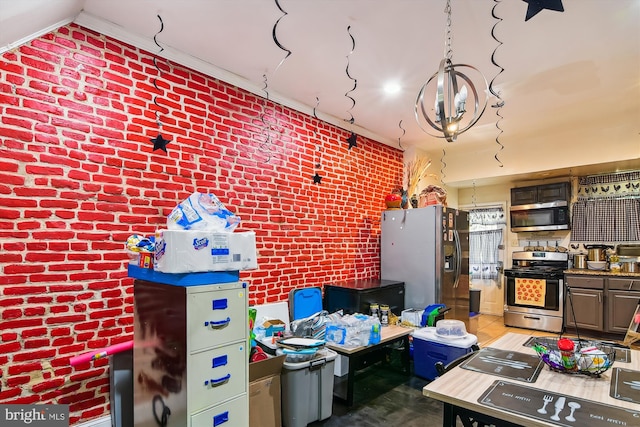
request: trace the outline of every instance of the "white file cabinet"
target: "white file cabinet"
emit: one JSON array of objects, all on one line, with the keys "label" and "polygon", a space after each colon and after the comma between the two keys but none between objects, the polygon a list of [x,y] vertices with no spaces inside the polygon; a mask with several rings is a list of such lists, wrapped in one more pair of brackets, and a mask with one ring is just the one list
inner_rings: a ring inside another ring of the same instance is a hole
[{"label": "white file cabinet", "polygon": [[[247,284],[238,281],[211,284],[181,285],[136,279],[134,283],[134,421],[135,427],[217,427],[248,427],[248,311]],[[163,274],[161,280],[172,275]],[[207,278],[216,277],[213,272]],[[228,279],[228,274],[221,276]]]}]

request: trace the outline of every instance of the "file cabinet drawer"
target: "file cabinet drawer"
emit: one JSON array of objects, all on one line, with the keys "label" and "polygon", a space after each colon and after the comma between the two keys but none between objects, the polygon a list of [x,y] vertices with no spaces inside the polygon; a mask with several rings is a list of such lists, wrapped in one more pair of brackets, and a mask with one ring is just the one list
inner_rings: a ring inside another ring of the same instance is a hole
[{"label": "file cabinet drawer", "polygon": [[188,355],[188,372],[187,382],[190,412],[201,410],[214,404],[231,398],[236,395],[246,392],[248,382],[247,375],[247,363],[248,357],[246,341],[241,342],[194,354]]},{"label": "file cabinet drawer", "polygon": [[206,289],[190,289],[187,301],[187,328],[188,340],[190,344],[189,351],[192,352],[216,346],[246,338],[248,326],[247,314],[247,289],[241,283],[222,286],[206,286]]}]

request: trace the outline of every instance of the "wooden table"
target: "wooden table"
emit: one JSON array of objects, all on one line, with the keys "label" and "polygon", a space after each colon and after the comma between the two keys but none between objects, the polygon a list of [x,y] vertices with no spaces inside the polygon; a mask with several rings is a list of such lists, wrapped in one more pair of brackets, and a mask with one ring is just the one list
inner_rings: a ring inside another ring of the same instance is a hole
[{"label": "wooden table", "polygon": [[379,343],[374,345],[354,347],[346,347],[328,343],[326,346],[339,354],[348,358],[347,389],[346,396],[336,392],[339,387],[335,387],[334,396],[344,401],[349,406],[353,405],[354,384],[355,380],[355,373],[358,369],[363,368],[361,361],[369,354],[396,343],[402,343],[402,364],[405,373],[410,374],[409,336],[413,329],[395,325],[390,325],[381,327],[381,339]]},{"label": "wooden table", "polygon": [[[615,362],[612,368],[603,373],[599,379],[581,374],[568,374],[551,371],[546,365],[534,383],[527,383],[461,368],[457,366],[423,388],[423,395],[439,400],[445,403],[443,425],[444,427],[456,426],[456,416],[484,419],[498,426],[528,426],[542,427],[558,425],[482,404],[478,401],[497,380],[502,380],[549,394],[566,396],[567,401],[572,398],[579,398],[612,406],[640,411],[640,405],[610,397],[610,382],[614,367],[640,371],[640,351],[630,349],[631,363]],[[535,355],[534,349],[523,345],[532,335],[508,333],[488,346],[490,347]],[[554,404],[550,402],[548,410],[553,414]],[[524,403],[538,407],[541,402]],[[623,424],[640,426],[640,418],[637,424]],[[563,425],[571,424],[563,420]],[[623,425],[612,423],[611,425]]]}]

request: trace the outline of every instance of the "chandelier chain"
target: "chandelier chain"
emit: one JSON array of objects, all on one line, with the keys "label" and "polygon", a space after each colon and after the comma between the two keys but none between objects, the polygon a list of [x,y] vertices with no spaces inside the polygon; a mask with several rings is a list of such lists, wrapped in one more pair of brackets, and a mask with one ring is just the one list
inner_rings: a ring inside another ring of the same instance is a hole
[{"label": "chandelier chain", "polygon": [[445,33],[445,47],[444,56],[451,61],[452,57],[452,51],[451,42],[452,38],[451,25],[452,22],[451,17],[451,9],[450,0],[447,0],[444,12],[447,14],[446,26]]}]

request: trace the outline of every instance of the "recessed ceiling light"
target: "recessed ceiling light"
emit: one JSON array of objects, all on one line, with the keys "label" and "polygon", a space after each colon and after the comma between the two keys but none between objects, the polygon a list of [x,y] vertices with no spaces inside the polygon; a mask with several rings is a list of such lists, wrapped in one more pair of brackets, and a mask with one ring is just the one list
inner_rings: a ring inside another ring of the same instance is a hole
[{"label": "recessed ceiling light", "polygon": [[396,82],[389,82],[385,84],[383,90],[384,88],[385,93],[388,94],[392,95],[397,93],[400,92],[401,88],[400,84]]}]

